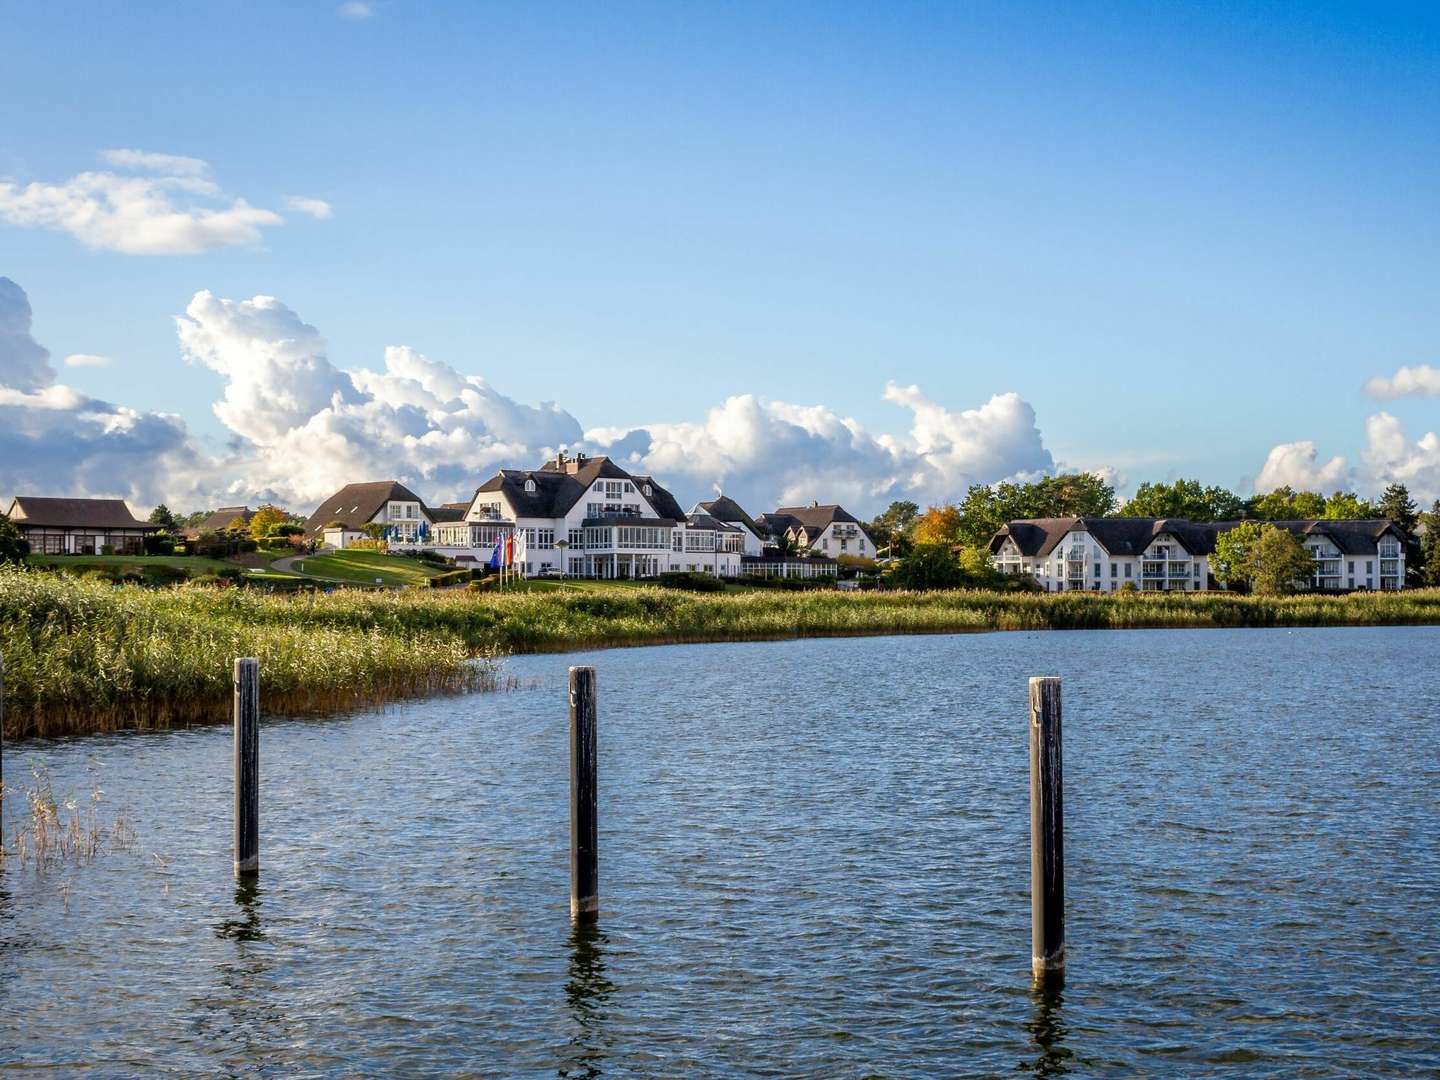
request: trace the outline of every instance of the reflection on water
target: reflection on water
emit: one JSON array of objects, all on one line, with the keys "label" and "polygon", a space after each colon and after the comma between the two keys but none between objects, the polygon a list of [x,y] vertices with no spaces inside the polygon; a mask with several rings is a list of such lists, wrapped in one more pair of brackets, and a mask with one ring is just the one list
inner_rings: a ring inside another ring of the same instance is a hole
[{"label": "reflection on water", "polygon": [[[259,882],[233,880],[233,735],[225,728],[18,742],[5,750],[14,776],[45,757],[57,796],[103,788],[108,806],[135,823],[143,848],[49,871],[0,865],[0,1073],[330,1076],[1001,1076],[1411,1076],[1435,1074],[1440,951],[1421,949],[1440,901],[1440,844],[1433,843],[1440,718],[1433,671],[1440,627],[1374,629],[1032,633],[751,643],[512,658],[507,672],[537,689],[407,702],[324,724],[267,717],[262,738],[265,871]],[[1028,676],[1044,672],[1065,679],[1067,938],[1074,945],[1063,985],[1031,987],[1026,722]],[[573,925],[568,914],[568,666],[600,666],[600,797],[607,908],[600,923]]]},{"label": "reflection on water", "polygon": [[1073,1052],[1062,1043],[1068,1033],[1062,1012],[1064,981],[1064,972],[1051,972],[1043,977],[1035,979],[1030,994],[1034,1014],[1024,1025],[1037,1056],[1023,1059],[1017,1066],[1017,1070],[1045,1077],[1063,1075],[1071,1072]]},{"label": "reflection on water", "polygon": [[603,1071],[600,1066],[607,1056],[612,1042],[606,1031],[607,1012],[606,1006],[616,988],[606,975],[605,949],[610,942],[594,919],[575,921],[569,940],[570,953],[565,996],[575,1028],[569,1043],[566,1062],[558,1069],[558,1076],[586,1079],[602,1076]]},{"label": "reflection on water", "polygon": [[224,920],[214,928],[217,936],[243,942],[263,941],[264,935],[260,917],[261,893],[257,877],[244,877],[237,882],[234,898],[241,917]]}]

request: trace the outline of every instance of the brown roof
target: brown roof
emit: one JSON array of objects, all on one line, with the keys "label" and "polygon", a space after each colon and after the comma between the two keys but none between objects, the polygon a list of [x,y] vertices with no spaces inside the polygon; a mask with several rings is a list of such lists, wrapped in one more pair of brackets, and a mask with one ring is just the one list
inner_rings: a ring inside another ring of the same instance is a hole
[{"label": "brown roof", "polygon": [[778,508],[773,515],[766,515],[768,520],[777,522],[782,519],[788,519],[798,523],[809,535],[817,537],[831,524],[839,522],[848,523],[857,525],[867,538],[873,540],[864,524],[837,504],[823,504],[813,503],[808,506]]},{"label": "brown roof", "polygon": [[18,496],[13,499],[8,516],[18,524],[31,526],[89,528],[125,528],[157,531],[159,526],[137,520],[122,499],[52,498],[46,497]]},{"label": "brown roof", "polygon": [[254,512],[246,506],[239,507],[224,507],[214,512],[192,529],[188,531],[197,535],[202,532],[218,532],[229,528],[237,521],[248,523],[254,516]]},{"label": "brown roof", "polygon": [[422,512],[429,518],[430,510],[419,497],[396,480],[350,484],[322,502],[306,521],[304,526],[307,535],[319,536],[327,525],[337,521],[350,528],[358,530],[373,520],[389,501],[407,501],[420,503]]}]

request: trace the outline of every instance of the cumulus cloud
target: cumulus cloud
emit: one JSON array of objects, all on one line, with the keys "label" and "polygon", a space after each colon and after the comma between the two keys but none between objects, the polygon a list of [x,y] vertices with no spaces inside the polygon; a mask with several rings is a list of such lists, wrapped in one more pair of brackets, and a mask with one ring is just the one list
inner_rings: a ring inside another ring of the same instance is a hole
[{"label": "cumulus cloud", "polygon": [[20,286],[8,278],[0,277],[0,385],[22,391],[36,390],[49,386],[54,380],[54,372],[49,363],[50,353],[31,336],[32,313],[28,297]]},{"label": "cumulus cloud", "polygon": [[75,368],[92,367],[97,368],[108,367],[112,363],[111,358],[101,355],[79,353],[66,356],[63,361],[65,366]]},{"label": "cumulus cloud", "polygon": [[1329,491],[1346,486],[1350,480],[1350,470],[1345,458],[1337,456],[1322,465],[1319,461],[1318,448],[1313,441],[1306,440],[1276,445],[1269,453],[1255,481],[1256,492],[1267,492],[1284,485],[1299,489]]},{"label": "cumulus cloud", "polygon": [[12,494],[99,495],[131,499],[135,510],[164,498],[199,498],[211,482],[207,463],[191,444],[182,421],[171,415],[141,412],[96,399],[56,382],[48,351],[30,336],[31,308],[25,291],[8,278],[0,277],[0,491]]},{"label": "cumulus cloud", "polygon": [[86,171],[60,183],[0,181],[0,220],[19,227],[51,229],[66,232],[90,248],[133,254],[162,255],[191,254],[229,246],[259,244],[262,227],[282,224],[281,215],[226,194],[208,175],[208,164],[198,159],[132,150],[107,150],[100,156],[110,164],[139,174],[129,175],[106,171]]},{"label": "cumulus cloud", "polygon": [[1402,366],[1391,377],[1377,376],[1367,381],[1364,388],[1367,394],[1381,400],[1391,400],[1407,396],[1440,396],[1440,369],[1427,364],[1413,366]]},{"label": "cumulus cloud", "polygon": [[1408,440],[1401,422],[1391,414],[1383,411],[1367,419],[1366,426],[1366,446],[1361,456],[1377,489],[1391,483],[1404,483],[1414,497],[1427,502],[1440,498],[1440,436],[1432,430],[1413,443]]},{"label": "cumulus cloud", "polygon": [[608,453],[633,471],[654,474],[687,503],[722,489],[756,512],[813,499],[841,502],[865,514],[898,497],[926,501],[960,496],[969,484],[1032,476],[1054,468],[1030,406],[1015,394],[998,394],[976,408],[953,412],[913,387],[885,386],[883,396],[909,414],[904,435],[876,434],[825,406],[768,400],[749,394],[730,397],[697,420],[662,421],[631,428],[583,428],[574,415],[554,403],[523,404],[502,393],[484,379],[404,346],[387,347],[379,367],[344,368],[333,361],[322,334],[276,297],[229,300],[202,290],[175,322],[183,357],[219,375],[224,387],[213,411],[234,438],[221,459],[199,453],[178,418],[123,409],[55,383],[46,352],[29,336],[29,306],[18,286],[0,280],[9,302],[0,306],[0,427],[0,485],[55,494],[127,494],[145,504],[163,498],[180,507],[276,498],[304,510],[349,481],[395,478],[412,485],[428,500],[462,499],[499,466],[531,467],[561,448]]},{"label": "cumulus cloud", "polygon": [[1400,420],[1385,411],[1368,417],[1365,424],[1365,443],[1360,455],[1360,464],[1352,469],[1341,456],[1321,465],[1315,442],[1305,441],[1278,445],[1271,450],[1256,480],[1255,491],[1263,493],[1282,485],[1326,492],[1344,488],[1356,488],[1363,494],[1375,494],[1391,483],[1404,483],[1416,499],[1427,502],[1440,497],[1440,436],[1432,430],[1413,442],[1409,439]]},{"label": "cumulus cloud", "polygon": [[1044,446],[1031,407],[1015,394],[996,395],[980,408],[953,413],[925,397],[917,387],[899,387],[892,383],[884,388],[884,397],[911,412],[908,438],[868,434],[854,419],[842,417],[823,405],[798,405],[738,394],[709,411],[702,422],[652,423],[631,430],[593,429],[586,434],[588,446],[610,454],[631,470],[653,474],[688,499],[720,489],[756,511],[818,499],[841,502],[864,513],[898,497],[922,501],[958,497],[971,484],[1038,474],[1054,467]]},{"label": "cumulus cloud", "polygon": [[294,195],[288,195],[284,197],[284,205],[289,209],[319,219],[330,219],[333,215],[333,208],[329,203],[321,199]]}]

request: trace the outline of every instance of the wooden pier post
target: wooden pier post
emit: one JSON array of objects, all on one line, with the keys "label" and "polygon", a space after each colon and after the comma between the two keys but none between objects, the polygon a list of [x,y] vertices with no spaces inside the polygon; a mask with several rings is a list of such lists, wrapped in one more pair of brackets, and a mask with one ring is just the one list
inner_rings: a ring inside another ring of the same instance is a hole
[{"label": "wooden pier post", "polygon": [[596,673],[592,666],[569,668],[570,736],[571,873],[571,915],[574,920],[593,920],[598,914],[598,813],[596,718],[597,714]]},{"label": "wooden pier post", "polygon": [[1061,741],[1061,679],[1053,677],[1032,677],[1029,681],[1030,709],[1029,740],[1031,837],[1032,952],[1032,973],[1036,979],[1047,979],[1063,973],[1065,964],[1064,927],[1063,789]]},{"label": "wooden pier post", "polygon": [[252,658],[237,658],[234,662],[234,840],[234,871],[237,877],[256,874],[259,868],[259,662]]}]

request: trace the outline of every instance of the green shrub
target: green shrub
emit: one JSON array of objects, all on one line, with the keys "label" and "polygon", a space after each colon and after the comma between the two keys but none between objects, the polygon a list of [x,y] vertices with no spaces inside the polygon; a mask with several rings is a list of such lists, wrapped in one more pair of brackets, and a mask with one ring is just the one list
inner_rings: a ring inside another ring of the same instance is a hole
[{"label": "green shrub", "polygon": [[658,578],[658,583],[663,587],[696,592],[722,592],[726,589],[724,582],[712,575],[696,571],[662,572]]}]

